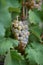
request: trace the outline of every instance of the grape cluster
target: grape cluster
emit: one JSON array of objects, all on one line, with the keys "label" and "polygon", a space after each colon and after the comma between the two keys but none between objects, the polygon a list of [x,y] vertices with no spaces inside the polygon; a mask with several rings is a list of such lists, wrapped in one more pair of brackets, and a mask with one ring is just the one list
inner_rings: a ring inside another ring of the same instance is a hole
[{"label": "grape cluster", "polygon": [[41,9],[42,1],[43,0],[27,0],[25,4],[23,1],[23,6],[27,5],[26,6],[31,9],[36,8],[40,10]]},{"label": "grape cluster", "polygon": [[26,46],[28,41],[29,33],[28,28],[27,21],[22,21],[24,22],[15,20],[14,21],[12,24],[12,32],[15,37],[20,43],[19,44],[22,49],[24,49]]},{"label": "grape cluster", "polygon": [[34,0],[34,7],[40,9],[41,9],[42,1],[43,0]]}]

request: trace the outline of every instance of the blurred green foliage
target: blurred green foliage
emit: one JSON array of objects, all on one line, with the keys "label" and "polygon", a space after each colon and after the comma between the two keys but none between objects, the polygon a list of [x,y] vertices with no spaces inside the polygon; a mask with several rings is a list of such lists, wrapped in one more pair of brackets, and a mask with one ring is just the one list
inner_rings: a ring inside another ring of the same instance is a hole
[{"label": "blurred green foliage", "polygon": [[[43,65],[43,44],[40,43],[43,43],[43,40],[41,38],[41,33],[43,33],[43,28],[41,29],[40,30],[39,23],[41,23],[42,25],[43,21],[43,6],[42,4],[42,9],[40,11],[35,9],[31,10],[29,10],[28,14],[29,12],[28,20],[30,35],[30,36],[28,44],[25,50],[25,54],[23,55],[21,55],[16,49],[15,51],[15,47],[17,47],[19,43],[19,42],[11,37],[11,26],[12,20],[16,18],[17,15],[20,15],[22,5],[20,4],[22,4],[22,0],[0,0],[0,55],[2,55],[6,54],[7,51],[8,53],[6,56],[4,65]],[[12,48],[12,51],[9,49]]]}]

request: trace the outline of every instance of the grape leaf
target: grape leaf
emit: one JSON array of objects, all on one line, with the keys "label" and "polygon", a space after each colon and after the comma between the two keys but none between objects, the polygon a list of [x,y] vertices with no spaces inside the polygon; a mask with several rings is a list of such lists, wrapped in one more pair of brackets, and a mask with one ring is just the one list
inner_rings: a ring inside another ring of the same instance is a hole
[{"label": "grape leaf", "polygon": [[6,2],[8,7],[20,8],[20,4],[18,0],[6,0]]},{"label": "grape leaf", "polygon": [[43,65],[43,45],[39,43],[35,42],[31,43],[26,49],[26,54],[27,54],[26,58],[28,59],[29,65]]},{"label": "grape leaf", "polygon": [[5,38],[1,40],[0,38],[0,54],[4,54],[10,50],[10,48],[17,47],[18,46],[18,42],[19,41],[8,38],[7,39]]},{"label": "grape leaf", "polygon": [[29,13],[29,17],[30,23],[36,24],[42,21],[40,19],[34,12],[35,11],[30,10]]},{"label": "grape leaf", "polygon": [[[4,9],[3,7],[1,7],[0,14],[0,21],[5,27],[9,27],[9,26],[11,23],[11,14],[9,12],[7,7],[5,5]],[[1,3],[0,7],[2,5]]]},{"label": "grape leaf", "polygon": [[[12,50],[11,52],[7,54],[4,65],[26,65],[26,62],[24,60],[22,55],[19,55],[21,54],[16,51],[17,50],[14,51]],[[13,54],[12,55],[12,53],[13,53]]]},{"label": "grape leaf", "polygon": [[4,65],[13,65],[10,53],[10,51],[6,56],[4,63]]},{"label": "grape leaf", "polygon": [[[18,0],[0,0],[0,22],[6,27],[10,26],[11,22],[11,13],[10,15],[9,10],[10,6],[12,9],[13,7],[15,11],[16,11],[20,10],[17,8],[20,8],[20,4],[19,4]],[[16,8],[16,9],[15,10],[15,8]]]},{"label": "grape leaf", "polygon": [[40,38],[41,32],[41,31],[39,27],[40,26],[31,26],[30,29],[30,31],[34,37],[35,36],[41,43],[41,36]]},{"label": "grape leaf", "polygon": [[5,35],[5,29],[3,25],[3,24],[0,23],[0,37],[4,37]]},{"label": "grape leaf", "polygon": [[[15,50],[11,50],[10,53],[11,51],[11,55],[13,59],[16,58],[14,59],[21,61],[19,60],[24,60],[23,56]],[[16,56],[15,57],[15,55],[16,55]]]}]

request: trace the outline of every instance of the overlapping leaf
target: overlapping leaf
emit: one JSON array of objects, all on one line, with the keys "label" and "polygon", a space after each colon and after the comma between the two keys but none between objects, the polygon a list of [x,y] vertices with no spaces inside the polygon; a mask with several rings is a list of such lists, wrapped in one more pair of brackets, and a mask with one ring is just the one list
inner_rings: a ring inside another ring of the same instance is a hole
[{"label": "overlapping leaf", "polygon": [[29,61],[29,65],[37,65],[35,64],[39,65],[43,65],[43,45],[39,44],[41,43],[34,42],[30,44],[26,49],[27,56],[26,57],[28,60]]},{"label": "overlapping leaf", "polygon": [[10,14],[8,9],[11,7],[12,8],[14,9],[12,10],[11,8],[12,11],[14,10],[15,13],[17,11],[18,13],[20,6],[20,5],[18,1],[19,0],[1,0],[0,3],[0,21],[3,25],[4,24],[5,27],[8,27],[11,23],[11,14]]},{"label": "overlapping leaf", "polygon": [[35,36],[35,38],[37,38],[41,43],[41,36],[40,38],[41,32],[41,31],[39,27],[40,26],[32,26],[31,25],[30,30],[33,36]]},{"label": "overlapping leaf", "polygon": [[3,24],[0,23],[0,37],[4,37],[5,35],[5,29],[3,25]]},{"label": "overlapping leaf", "polygon": [[12,50],[11,52],[7,54],[4,65],[26,65],[26,63],[23,58],[24,58],[22,55],[15,50],[15,51]]},{"label": "overlapping leaf", "polygon": [[0,54],[4,54],[10,50],[10,48],[17,47],[18,45],[18,41],[16,40],[11,39],[7,38],[9,39],[4,38],[4,39],[1,40],[0,38]]},{"label": "overlapping leaf", "polygon": [[29,17],[30,23],[36,24],[37,23],[41,22],[40,18],[33,12],[35,11],[30,10],[29,13]]}]

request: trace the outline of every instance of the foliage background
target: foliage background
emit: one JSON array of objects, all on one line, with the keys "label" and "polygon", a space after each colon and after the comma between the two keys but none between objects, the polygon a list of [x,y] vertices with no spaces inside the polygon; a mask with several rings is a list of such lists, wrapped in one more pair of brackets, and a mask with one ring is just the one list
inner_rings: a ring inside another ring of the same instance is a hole
[{"label": "foliage background", "polygon": [[[43,5],[42,3],[42,7],[41,11],[35,9],[31,10],[30,9],[28,13],[29,13],[28,19],[29,27],[30,35],[28,44],[25,50],[25,54],[24,55],[20,55],[22,54],[20,53],[16,50],[14,48],[17,47],[19,42],[11,37],[11,32],[10,27],[11,29],[12,18],[13,20],[16,16],[16,15],[20,14],[22,5],[21,6],[22,0],[0,0],[0,55],[6,55],[6,56],[5,60],[4,65],[43,65],[43,43],[42,45],[43,41],[41,38],[41,34],[43,33]],[[10,48],[12,48],[15,50],[10,50]],[[8,54],[5,53],[8,52]],[[12,13],[13,11],[13,15]]]}]

